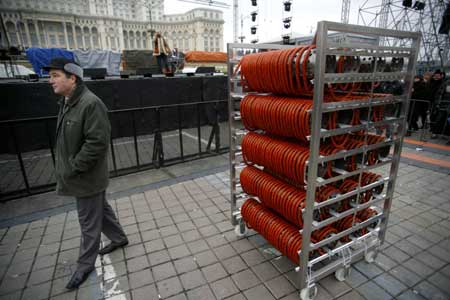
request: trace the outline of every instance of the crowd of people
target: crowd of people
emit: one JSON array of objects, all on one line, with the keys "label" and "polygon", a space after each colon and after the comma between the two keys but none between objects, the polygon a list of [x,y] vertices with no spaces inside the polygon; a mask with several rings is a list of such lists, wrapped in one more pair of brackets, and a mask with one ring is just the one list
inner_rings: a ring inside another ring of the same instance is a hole
[{"label": "crowd of people", "polygon": [[450,109],[450,79],[446,78],[445,73],[438,69],[434,73],[428,72],[424,73],[424,75],[415,75],[414,80],[411,99],[408,129],[408,135],[429,125],[433,138],[440,134],[450,135],[450,129],[448,117]]}]

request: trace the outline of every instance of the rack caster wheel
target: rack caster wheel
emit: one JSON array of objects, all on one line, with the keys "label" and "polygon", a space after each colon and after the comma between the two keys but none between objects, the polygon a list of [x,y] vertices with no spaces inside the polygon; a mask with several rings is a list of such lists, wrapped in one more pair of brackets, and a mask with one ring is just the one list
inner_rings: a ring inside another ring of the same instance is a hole
[{"label": "rack caster wheel", "polygon": [[303,300],[313,300],[316,296],[318,291],[317,286],[316,287],[315,285],[310,288],[305,288],[300,291],[300,299]]},{"label": "rack caster wheel", "polygon": [[244,222],[239,222],[239,224],[235,226],[234,233],[235,231],[236,236],[241,237],[245,236],[247,233],[248,232],[247,227]]},{"label": "rack caster wheel", "polygon": [[370,251],[366,253],[365,253],[364,257],[366,262],[369,263],[373,263],[375,261],[376,253],[375,251]]},{"label": "rack caster wheel", "polygon": [[350,273],[351,268],[339,268],[341,269],[337,269],[334,274],[336,279],[340,282],[341,282],[345,281],[348,277]]}]

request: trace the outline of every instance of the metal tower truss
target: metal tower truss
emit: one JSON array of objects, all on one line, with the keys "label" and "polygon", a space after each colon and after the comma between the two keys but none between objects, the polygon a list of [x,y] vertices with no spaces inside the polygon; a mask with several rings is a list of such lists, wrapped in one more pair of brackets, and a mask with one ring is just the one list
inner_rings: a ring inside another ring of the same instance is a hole
[{"label": "metal tower truss", "polygon": [[[421,46],[418,59],[418,66],[426,70],[438,67],[443,68],[450,66],[450,40],[449,35],[443,34],[439,34],[438,30],[441,23],[443,14],[449,1],[439,0],[431,0],[411,1],[410,7],[403,5],[409,1],[397,0],[381,0],[374,4],[374,1],[367,0],[359,7],[357,24],[367,26],[406,31],[418,31],[422,32]],[[383,39],[380,44],[387,46],[406,46],[404,40],[394,39]]]},{"label": "metal tower truss", "polygon": [[349,19],[350,9],[351,0],[342,0],[341,18],[341,22],[345,24],[347,24],[349,23]]}]

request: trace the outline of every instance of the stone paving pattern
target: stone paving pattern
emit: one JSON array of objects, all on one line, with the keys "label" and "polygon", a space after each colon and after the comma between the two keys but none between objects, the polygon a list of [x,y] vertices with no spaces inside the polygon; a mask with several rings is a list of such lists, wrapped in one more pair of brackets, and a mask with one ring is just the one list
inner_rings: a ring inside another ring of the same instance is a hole
[{"label": "stone paving pattern", "polygon": [[[251,231],[246,238],[237,238],[230,223],[229,184],[228,171],[133,194],[110,201],[131,242],[126,248],[98,258],[96,265],[97,269],[78,290],[68,292],[64,287],[74,269],[79,249],[80,232],[76,212],[70,211],[8,228],[0,229],[0,299],[115,299],[190,299],[194,300],[225,299],[258,299],[298,299],[298,274],[294,272],[295,265],[277,253],[261,236]],[[361,261],[353,265],[348,280],[340,283],[331,276],[320,281],[317,300],[327,299],[395,299],[399,300],[450,299],[450,176],[401,163],[386,240],[375,262],[371,264]]]}]

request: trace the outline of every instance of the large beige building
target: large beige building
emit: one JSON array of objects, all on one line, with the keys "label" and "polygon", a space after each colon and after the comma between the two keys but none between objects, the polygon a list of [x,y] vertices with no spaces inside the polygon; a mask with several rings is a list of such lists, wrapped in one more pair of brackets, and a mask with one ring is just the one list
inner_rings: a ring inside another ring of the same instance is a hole
[{"label": "large beige building", "polygon": [[151,32],[158,31],[164,35],[172,48],[177,48],[182,51],[194,50],[215,51],[223,51],[223,11],[206,8],[197,8],[182,14],[164,14],[164,0],[0,0],[0,14],[11,46],[20,45],[24,47],[56,47],[70,49],[106,49],[119,51],[125,49],[152,49]]}]

